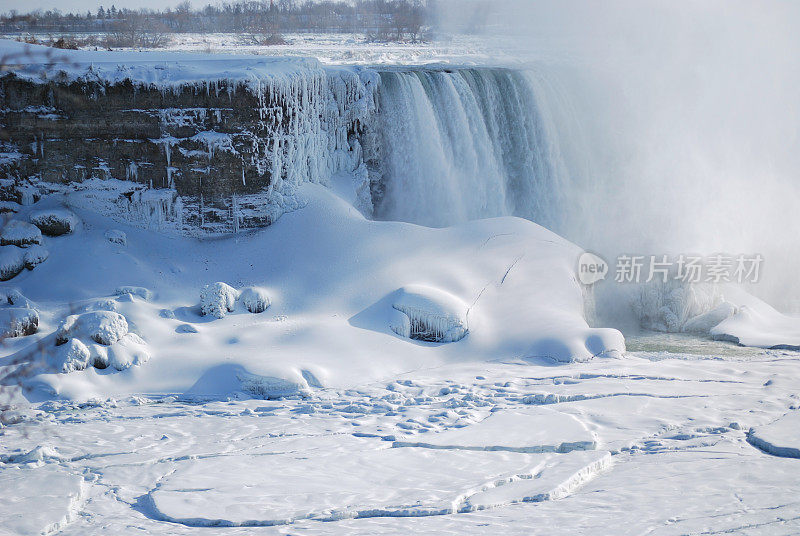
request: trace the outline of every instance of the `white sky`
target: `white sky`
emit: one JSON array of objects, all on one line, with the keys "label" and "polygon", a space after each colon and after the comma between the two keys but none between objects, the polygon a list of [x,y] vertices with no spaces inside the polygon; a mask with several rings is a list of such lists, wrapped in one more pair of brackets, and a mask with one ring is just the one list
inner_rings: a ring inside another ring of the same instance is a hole
[{"label": "white sky", "polygon": [[[117,8],[126,7],[132,9],[144,8],[161,9],[176,6],[181,0],[33,0],[0,0],[0,13],[6,13],[14,9],[21,13],[25,13],[39,9],[43,10],[58,9],[63,13],[72,12],[84,12],[88,10],[95,12],[101,5],[108,10],[113,3]],[[202,7],[210,3],[215,5],[217,0],[190,0],[195,7]]]}]

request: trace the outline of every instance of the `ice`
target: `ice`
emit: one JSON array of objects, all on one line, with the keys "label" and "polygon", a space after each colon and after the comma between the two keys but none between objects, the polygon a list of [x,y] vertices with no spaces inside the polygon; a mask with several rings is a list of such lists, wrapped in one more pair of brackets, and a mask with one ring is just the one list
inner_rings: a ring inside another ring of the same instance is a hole
[{"label": "ice", "polygon": [[683,331],[691,333],[709,334],[713,328],[719,324],[724,320],[736,314],[738,309],[737,307],[729,302],[722,302],[714,308],[706,313],[698,315],[688,320],[683,327]]},{"label": "ice", "polygon": [[240,290],[239,299],[244,307],[251,313],[261,313],[269,307],[271,303],[268,293],[265,289],[258,287],[247,287]]},{"label": "ice", "polygon": [[40,244],[42,241],[42,233],[37,227],[29,223],[17,220],[12,220],[5,225],[0,232],[0,245],[4,246],[11,245],[23,247],[27,247],[34,244]]},{"label": "ice", "polygon": [[30,222],[40,229],[42,233],[48,236],[59,236],[73,232],[77,226],[78,220],[75,214],[70,211],[63,209],[51,209],[33,212],[30,216]]},{"label": "ice", "polygon": [[753,445],[767,453],[777,456],[792,458],[800,458],[800,411],[795,410],[769,424],[752,428],[748,433],[747,440]]},{"label": "ice", "polygon": [[748,304],[740,307],[737,313],[725,319],[711,330],[711,335],[715,338],[734,342],[741,345],[765,348],[786,349],[800,350],[800,318],[784,315],[774,309],[765,303],[758,300],[751,300]]},{"label": "ice", "polygon": [[70,474],[57,467],[48,466],[34,469],[13,467],[0,471],[0,488],[6,491],[0,505],[0,517],[3,521],[0,531],[10,535],[30,536],[53,533],[66,526],[76,518],[78,508],[85,499],[86,485],[80,475]]},{"label": "ice", "polygon": [[202,315],[212,316],[219,319],[224,318],[227,313],[234,311],[236,301],[239,295],[238,291],[234,288],[222,282],[217,282],[206,286],[201,290],[200,297],[200,310]]},{"label": "ice", "polygon": [[485,419],[476,424],[435,434],[428,434],[418,439],[406,439],[397,441],[393,444],[398,447],[421,447],[435,449],[505,451],[537,453],[542,452],[569,452],[575,450],[591,450],[596,448],[597,440],[575,416],[544,408],[536,407],[528,410],[512,411],[499,411],[491,414]]},{"label": "ice", "polygon": [[467,316],[468,308],[466,303],[457,297],[442,290],[422,285],[410,285],[400,289],[393,301],[392,307],[407,317],[407,320],[395,321],[391,326],[392,330],[400,336],[413,339],[432,342],[455,342],[465,337],[468,333]]},{"label": "ice", "polygon": [[667,282],[656,280],[648,284],[642,284],[631,305],[642,327],[650,330],[668,332],[696,331],[724,313],[724,308],[717,308],[725,301],[719,286],[707,283],[688,283],[672,279]]}]

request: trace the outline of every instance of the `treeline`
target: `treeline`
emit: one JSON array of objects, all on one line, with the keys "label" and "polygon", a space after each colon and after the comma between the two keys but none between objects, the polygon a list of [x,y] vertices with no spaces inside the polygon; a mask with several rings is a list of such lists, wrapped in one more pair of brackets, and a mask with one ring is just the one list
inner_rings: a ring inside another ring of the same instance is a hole
[{"label": "treeline", "polygon": [[[416,41],[426,38],[437,25],[446,5],[453,0],[352,0],[348,2],[323,0],[301,2],[297,0],[241,0],[203,7],[195,11],[187,0],[175,7],[159,11],[118,8],[114,5],[91,12],[62,14],[59,10],[37,11],[26,14],[11,12],[0,16],[0,33],[8,35],[47,35],[62,36],[62,45],[70,45],[63,37],[68,35],[72,39],[97,39],[100,35],[108,46],[159,46],[164,44],[172,33],[240,33],[261,44],[273,44],[282,42],[282,34],[311,32],[330,33],[361,33],[371,40]],[[479,31],[480,20],[476,20],[467,31]]]}]

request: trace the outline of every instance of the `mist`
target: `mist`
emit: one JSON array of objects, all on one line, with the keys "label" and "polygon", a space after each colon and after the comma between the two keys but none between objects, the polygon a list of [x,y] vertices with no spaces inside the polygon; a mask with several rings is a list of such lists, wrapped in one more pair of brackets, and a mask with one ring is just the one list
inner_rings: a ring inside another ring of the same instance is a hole
[{"label": "mist", "polygon": [[763,254],[763,279],[749,290],[780,309],[797,311],[800,289],[795,274],[800,258],[800,235],[796,208],[800,195],[798,140],[800,117],[796,95],[800,80],[800,67],[794,53],[800,44],[800,5],[787,2],[620,2],[599,4],[587,2],[501,2],[494,5],[487,31],[495,36],[508,35],[506,46],[540,69],[555,75],[558,85],[560,144],[570,170],[566,226],[560,231],[584,247],[602,253],[612,263],[617,254]]}]

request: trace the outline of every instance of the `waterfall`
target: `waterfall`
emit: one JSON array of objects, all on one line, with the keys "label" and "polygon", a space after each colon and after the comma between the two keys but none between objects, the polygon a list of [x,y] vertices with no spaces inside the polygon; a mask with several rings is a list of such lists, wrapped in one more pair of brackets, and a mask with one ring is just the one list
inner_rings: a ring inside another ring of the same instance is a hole
[{"label": "waterfall", "polygon": [[553,229],[560,227],[564,217],[564,183],[568,177],[558,147],[553,121],[542,107],[544,86],[539,74],[498,68],[471,68],[449,69],[427,68],[423,69],[385,71],[380,73],[378,132],[380,154],[373,188],[374,218],[405,221],[432,226],[444,226],[478,218],[511,215],[527,218]]}]

